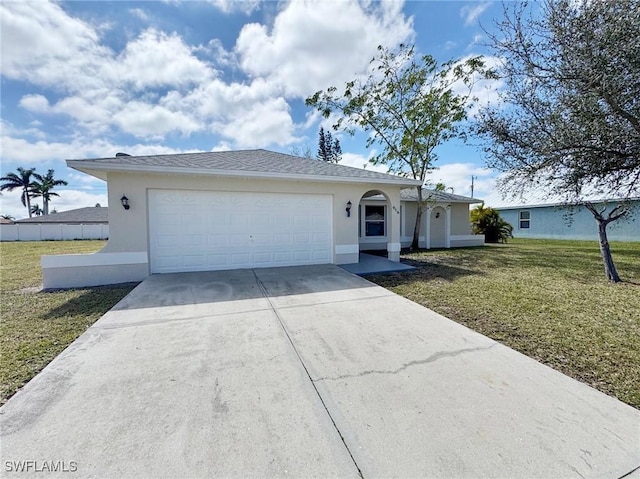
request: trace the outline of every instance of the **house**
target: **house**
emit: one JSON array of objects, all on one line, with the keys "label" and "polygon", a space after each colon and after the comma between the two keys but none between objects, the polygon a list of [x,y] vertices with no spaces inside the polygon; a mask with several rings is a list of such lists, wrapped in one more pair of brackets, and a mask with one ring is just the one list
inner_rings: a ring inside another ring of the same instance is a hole
[{"label": "house", "polygon": [[6,224],[8,225],[16,223],[12,220],[4,217],[0,217],[0,224]]},{"label": "house", "polygon": [[[570,205],[557,199],[546,200],[540,197],[505,199],[497,195],[487,199],[486,205],[493,208],[499,212],[503,219],[513,226],[513,234],[515,238],[563,239],[579,240],[591,240],[598,241],[598,226],[593,214],[582,205]],[[609,224],[607,228],[607,236],[610,241],[640,241],[640,198],[635,198],[630,200],[631,214],[629,220],[619,220]],[[606,208],[609,212],[619,202],[614,199],[597,198],[589,200],[600,209]]]},{"label": "house", "polygon": [[0,241],[30,241],[53,240],[94,239],[105,239],[109,238],[108,207],[86,207],[57,213],[18,220],[9,224],[0,224]]},{"label": "house", "polygon": [[[142,280],[150,274],[175,272],[319,264],[346,264],[359,262],[359,249],[371,246],[367,241],[375,239],[375,247],[385,249],[390,260],[399,261],[401,247],[406,238],[401,237],[401,225],[410,223],[411,202],[402,191],[421,184],[416,180],[263,150],[246,150],[145,156],[120,156],[98,159],[67,160],[67,166],[106,181],[108,186],[110,236],[107,245],[98,254],[43,256],[42,261],[44,288],[85,286]],[[434,244],[455,245],[458,236],[469,236],[469,214],[461,215],[457,205],[441,202],[430,210],[437,224],[431,223],[433,229],[450,228],[450,232],[440,235]]]},{"label": "house", "polygon": [[17,220],[16,223],[21,224],[73,224],[77,225],[82,224],[108,224],[108,207],[85,207],[66,211]]},{"label": "house", "polygon": [[[424,188],[422,193],[424,205],[419,236],[419,247],[427,249],[478,246],[484,245],[484,236],[470,234],[469,208],[471,204],[481,203],[481,200],[453,194],[442,191],[435,191]],[[385,238],[380,220],[386,213],[383,195],[377,195],[363,198],[359,205],[359,240],[360,250],[377,250],[384,249]],[[416,188],[401,190],[400,216],[401,244],[403,248],[409,247],[412,243],[416,219],[418,198]]]}]

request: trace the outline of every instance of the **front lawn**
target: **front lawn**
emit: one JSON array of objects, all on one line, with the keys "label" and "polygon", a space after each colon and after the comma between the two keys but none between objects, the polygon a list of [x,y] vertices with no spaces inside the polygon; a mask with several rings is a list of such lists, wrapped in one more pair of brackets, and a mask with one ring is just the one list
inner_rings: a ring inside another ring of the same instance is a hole
[{"label": "front lawn", "polygon": [[404,253],[402,260],[419,268],[413,272],[366,278],[448,317],[623,401],[640,409],[640,243],[614,243],[611,250],[623,284],[609,284],[605,279],[597,242],[537,240],[520,239],[504,244],[475,248]]},{"label": "front lawn", "polygon": [[104,245],[105,241],[45,241],[41,242],[0,242],[0,405],[36,374],[92,324],[127,294],[135,286],[130,284],[108,287],[99,287],[51,292],[37,292],[41,287],[40,256],[44,254],[84,253],[99,251]]}]

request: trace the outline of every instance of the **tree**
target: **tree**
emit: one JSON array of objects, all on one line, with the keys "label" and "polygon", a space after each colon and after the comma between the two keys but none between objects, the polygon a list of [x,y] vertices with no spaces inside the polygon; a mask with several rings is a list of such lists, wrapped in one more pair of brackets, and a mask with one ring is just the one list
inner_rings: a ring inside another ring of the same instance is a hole
[{"label": "tree", "polygon": [[37,204],[32,205],[30,210],[33,215],[38,216],[42,215],[45,212],[40,208],[39,204],[35,203]]},{"label": "tree", "polygon": [[317,155],[318,159],[331,163],[338,163],[342,158],[342,152],[339,140],[337,138],[334,140],[330,131],[325,132],[324,128],[321,125],[319,133],[318,151]]},{"label": "tree", "polygon": [[[485,109],[479,116],[477,131],[486,141],[484,149],[488,165],[504,173],[498,187],[504,192],[519,193],[535,188],[547,190],[550,196],[559,196],[568,204],[584,204],[592,213],[598,225],[599,239],[606,278],[614,283],[620,280],[612,259],[606,231],[607,224],[631,215],[626,200],[640,195],[640,42],[640,0],[549,0],[539,6],[539,14],[534,14],[525,4],[515,3],[505,7],[505,17],[498,25],[499,33],[490,36],[496,55],[504,59],[500,74],[505,86],[501,94],[502,105]],[[597,197],[622,199],[616,206],[604,213],[585,199]]]},{"label": "tree", "polygon": [[447,192],[445,191],[450,190],[450,193],[453,194],[454,192],[454,188],[452,187],[447,187],[445,183],[439,182],[435,184],[434,190],[436,191]]},{"label": "tree", "polygon": [[483,203],[471,210],[472,234],[484,234],[486,243],[506,243],[508,238],[512,238],[513,227],[500,216],[499,212],[491,208],[487,207]]},{"label": "tree", "polygon": [[305,144],[303,147],[295,146],[290,149],[290,154],[294,156],[303,157],[309,159],[313,159],[313,156],[311,148],[307,145]]},{"label": "tree", "polygon": [[[465,120],[468,107],[473,101],[472,88],[479,79],[493,76],[479,56],[460,61],[450,61],[440,64],[428,54],[417,58],[412,47],[401,45],[397,52],[378,46],[378,55],[371,60],[371,72],[366,80],[357,79],[347,83],[343,93],[339,93],[336,87],[317,92],[306,100],[306,105],[317,108],[326,119],[334,112],[342,114],[333,128],[343,130],[353,135],[358,128],[370,133],[366,143],[367,148],[376,143],[382,147],[381,152],[370,160],[373,164],[385,164],[392,173],[410,176],[423,182],[437,157],[435,151],[437,146],[453,138],[462,136],[461,123]],[[419,227],[424,206],[422,188],[418,187],[418,208],[413,237],[412,248],[418,249]]]},{"label": "tree", "polygon": [[11,191],[18,188],[22,190],[21,201],[28,211],[29,217],[32,217],[31,204],[31,189],[33,185],[32,176],[35,169],[25,169],[21,167],[17,167],[18,174],[11,172],[0,179],[3,183],[0,187],[1,192],[6,190]]},{"label": "tree", "polygon": [[65,185],[69,184],[64,180],[54,179],[54,169],[49,169],[46,175],[41,175],[37,173],[33,173],[33,176],[37,179],[33,183],[31,190],[32,196],[33,198],[42,197],[43,201],[43,214],[45,215],[49,214],[49,202],[52,196],[60,196],[56,193],[51,191],[57,186]]}]

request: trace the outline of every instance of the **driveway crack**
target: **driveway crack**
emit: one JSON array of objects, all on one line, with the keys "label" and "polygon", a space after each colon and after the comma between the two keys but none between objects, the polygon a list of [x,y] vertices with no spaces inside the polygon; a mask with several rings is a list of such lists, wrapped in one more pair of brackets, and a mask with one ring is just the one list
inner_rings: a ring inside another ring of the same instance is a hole
[{"label": "driveway crack", "polygon": [[317,382],[322,381],[333,381],[337,380],[362,377],[373,374],[396,374],[410,367],[417,365],[432,363],[447,357],[453,357],[473,352],[489,350],[497,345],[499,343],[494,343],[488,346],[461,349],[450,351],[443,351],[435,353],[424,359],[407,362],[398,368],[391,370],[369,370],[361,372],[357,374],[349,374],[332,377],[323,377],[311,381]]},{"label": "driveway crack", "polygon": [[330,420],[338,434],[358,473],[360,478],[364,478],[363,474],[354,457],[343,435],[331,414],[322,396],[316,386],[314,381],[311,376],[308,369],[285,326],[283,321],[277,310],[271,301],[266,289],[254,270],[252,270],[256,281],[264,297],[267,301],[279,324],[292,347],[320,401]]}]

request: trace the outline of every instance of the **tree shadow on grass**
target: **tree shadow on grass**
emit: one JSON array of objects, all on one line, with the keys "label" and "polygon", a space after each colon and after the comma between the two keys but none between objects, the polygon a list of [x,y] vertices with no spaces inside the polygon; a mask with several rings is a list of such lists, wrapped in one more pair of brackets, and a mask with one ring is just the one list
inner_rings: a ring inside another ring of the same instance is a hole
[{"label": "tree shadow on grass", "polygon": [[[123,284],[85,288],[81,290],[67,290],[81,293],[74,296],[67,301],[41,314],[39,318],[47,320],[58,319],[62,317],[87,316],[88,317],[99,317],[107,312],[134,289],[140,283],[127,283]],[[47,291],[39,293],[44,295],[51,294],[61,294],[60,290],[56,291]]]},{"label": "tree shadow on grass", "polygon": [[429,262],[428,259],[415,259],[403,258],[402,262],[416,268],[415,270],[379,275],[369,275],[365,278],[377,284],[385,286],[395,286],[412,283],[418,281],[452,281],[459,277],[470,276],[482,276],[485,274],[481,271],[452,265],[433,262]]}]

